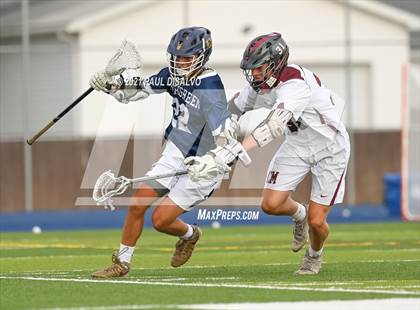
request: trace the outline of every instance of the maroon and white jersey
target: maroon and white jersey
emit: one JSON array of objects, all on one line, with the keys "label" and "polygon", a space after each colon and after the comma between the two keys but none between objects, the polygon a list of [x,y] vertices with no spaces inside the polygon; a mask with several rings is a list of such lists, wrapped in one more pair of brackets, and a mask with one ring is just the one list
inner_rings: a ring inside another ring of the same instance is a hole
[{"label": "maroon and white jersey", "polygon": [[264,90],[259,93],[255,92],[251,86],[244,88],[234,100],[236,107],[243,113],[252,110],[263,108],[271,109],[278,106],[293,113],[293,119],[288,123],[288,128],[285,134],[287,142],[296,147],[303,146],[311,152],[315,152],[324,147],[326,142],[334,140],[337,133],[346,136],[347,134],[345,127],[341,119],[342,113],[335,104],[334,100],[334,96],[330,90],[322,84],[319,78],[309,70],[300,66],[293,64],[289,64],[282,72],[278,78],[280,81],[275,88]]}]

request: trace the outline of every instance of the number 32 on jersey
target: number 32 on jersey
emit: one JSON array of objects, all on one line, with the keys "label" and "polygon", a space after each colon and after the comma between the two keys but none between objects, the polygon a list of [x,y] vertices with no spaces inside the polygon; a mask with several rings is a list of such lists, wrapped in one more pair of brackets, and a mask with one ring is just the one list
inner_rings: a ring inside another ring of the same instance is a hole
[{"label": "number 32 on jersey", "polygon": [[173,98],[173,105],[172,103],[173,110],[172,127],[173,127],[186,132],[191,133],[191,132],[188,128],[189,113],[188,109],[185,105],[184,103],[180,104],[178,99],[177,98]]}]

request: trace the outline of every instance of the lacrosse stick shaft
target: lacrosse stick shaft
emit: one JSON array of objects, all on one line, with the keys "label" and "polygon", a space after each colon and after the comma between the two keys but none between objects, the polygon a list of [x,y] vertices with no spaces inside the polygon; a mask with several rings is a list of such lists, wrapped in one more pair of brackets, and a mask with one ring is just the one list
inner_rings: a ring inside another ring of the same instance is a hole
[{"label": "lacrosse stick shaft", "polygon": [[89,89],[88,89],[72,103],[58,115],[45,126],[30,139],[27,140],[27,144],[31,145],[42,135],[51,127],[57,122],[66,114],[79,103],[94,90],[91,86]]},{"label": "lacrosse stick shaft", "polygon": [[146,176],[138,178],[131,179],[130,182],[131,183],[135,183],[142,182],[146,181],[159,179],[163,178],[179,176],[188,174],[188,173],[185,169],[184,171],[172,172],[150,176]]}]

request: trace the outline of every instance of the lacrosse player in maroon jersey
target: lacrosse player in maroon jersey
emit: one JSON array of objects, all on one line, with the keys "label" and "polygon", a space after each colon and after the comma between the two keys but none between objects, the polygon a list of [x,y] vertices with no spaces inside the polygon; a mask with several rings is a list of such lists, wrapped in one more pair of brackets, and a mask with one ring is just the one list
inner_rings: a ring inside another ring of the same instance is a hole
[{"label": "lacrosse player in maroon jersey", "polygon": [[[239,116],[250,111],[261,108],[272,109],[268,115],[242,143],[246,151],[255,147],[263,147],[276,138],[284,135],[285,139],[271,161],[267,173],[263,195],[262,210],[269,214],[279,216],[290,216],[294,222],[293,238],[291,248],[295,252],[301,251],[309,237],[310,243],[296,274],[302,275],[319,273],[321,268],[323,247],[329,233],[327,216],[332,206],[343,201],[345,186],[344,180],[350,153],[350,146],[348,134],[333,100],[333,94],[314,73],[303,67],[293,64],[288,64],[289,48],[279,33],[272,33],[254,38],[246,47],[241,64],[249,85],[229,102],[229,111]],[[222,169],[223,165],[231,164],[208,154],[204,156],[186,159],[192,179],[211,179],[215,171]],[[310,171],[312,178],[312,186],[309,207],[292,199],[291,194]]]}]

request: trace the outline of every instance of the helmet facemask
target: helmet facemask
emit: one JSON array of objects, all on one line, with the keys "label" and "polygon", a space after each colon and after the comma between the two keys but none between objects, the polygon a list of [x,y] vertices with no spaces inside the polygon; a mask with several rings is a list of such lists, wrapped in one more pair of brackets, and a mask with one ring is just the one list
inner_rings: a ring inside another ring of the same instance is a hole
[{"label": "helmet facemask", "polygon": [[[169,66],[169,70],[171,77],[177,80],[187,80],[195,76],[196,73],[204,66],[205,62],[205,56],[203,52],[190,56],[176,56],[172,54],[168,53],[167,56]],[[188,57],[192,57],[192,59],[188,61],[180,61],[179,58],[183,58]]]},{"label": "helmet facemask", "polygon": [[257,80],[253,74],[253,70],[257,69],[256,68],[250,69],[244,69],[243,71],[249,84],[250,84],[252,88],[258,92],[266,83],[269,87],[272,87],[276,81],[277,80],[273,75],[275,71],[275,65],[273,61],[270,61],[265,69],[261,74],[261,79]]}]

